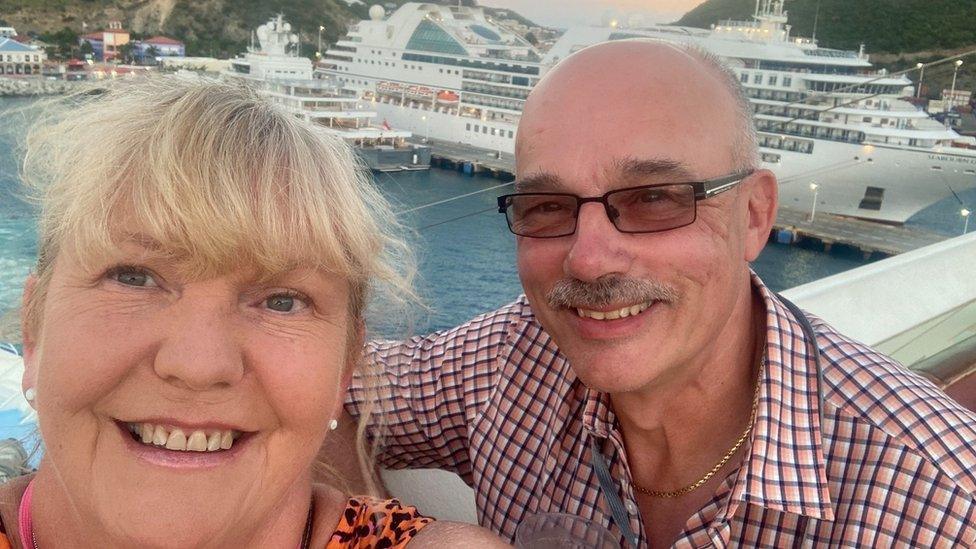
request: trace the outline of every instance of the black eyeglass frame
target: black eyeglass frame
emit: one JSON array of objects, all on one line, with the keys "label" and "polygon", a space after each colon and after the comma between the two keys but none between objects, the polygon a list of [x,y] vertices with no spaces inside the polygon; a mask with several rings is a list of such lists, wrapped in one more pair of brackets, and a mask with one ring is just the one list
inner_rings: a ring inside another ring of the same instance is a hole
[{"label": "black eyeglass frame", "polygon": [[[570,193],[543,192],[515,193],[503,195],[497,198],[498,212],[505,215],[510,232],[519,236],[530,238],[559,238],[575,234],[578,224],[579,212],[583,204],[591,202],[601,203],[604,207],[605,212],[613,225],[619,232],[627,234],[643,234],[668,231],[693,224],[697,219],[697,202],[710,198],[731,189],[755,173],[754,169],[703,181],[661,183],[637,186],[611,190],[601,196],[593,197],[583,197]],[[618,193],[646,189],[673,186],[675,185],[690,185],[694,193],[694,215],[691,220],[686,223],[665,229],[645,230],[623,230],[618,227],[607,198]],[[522,235],[516,232],[507,213],[510,198],[524,195],[529,196],[556,196],[571,197],[576,200],[576,206],[573,218],[574,222],[572,231],[557,235],[541,236]]]}]

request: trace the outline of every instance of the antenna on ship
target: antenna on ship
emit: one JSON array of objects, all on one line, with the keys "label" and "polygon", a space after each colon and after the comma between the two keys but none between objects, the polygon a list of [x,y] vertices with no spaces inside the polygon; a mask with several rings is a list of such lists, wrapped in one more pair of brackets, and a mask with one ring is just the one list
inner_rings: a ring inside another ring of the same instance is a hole
[{"label": "antenna on ship", "polygon": [[811,40],[816,44],[816,34],[818,23],[819,17],[819,13],[821,4],[820,0],[818,0],[816,6],[815,17],[812,34]]}]

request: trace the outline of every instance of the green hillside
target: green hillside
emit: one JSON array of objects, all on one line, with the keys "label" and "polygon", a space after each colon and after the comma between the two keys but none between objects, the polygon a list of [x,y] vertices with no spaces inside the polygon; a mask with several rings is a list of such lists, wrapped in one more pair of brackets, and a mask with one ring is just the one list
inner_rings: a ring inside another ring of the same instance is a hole
[{"label": "green hillside", "polygon": [[0,0],[0,20],[16,27],[19,33],[40,35],[43,40],[67,45],[80,34],[106,28],[109,22],[118,21],[136,37],[163,34],[185,41],[188,55],[227,57],[241,52],[249,42],[252,30],[278,13],[283,13],[302,38],[303,51],[313,54],[317,46],[319,25],[324,26],[323,42],[331,42],[344,33],[348,23],[365,17],[365,8],[359,10],[348,7],[342,0]]},{"label": "green hillside", "polygon": [[[786,5],[794,35],[810,37],[813,33],[815,20],[817,20],[816,36],[822,46],[841,49],[857,49],[863,42],[868,52],[884,52],[895,53],[953,49],[976,43],[976,0],[787,0]],[[755,10],[756,0],[708,0],[680,18],[678,24],[705,28],[723,19],[749,19]]]}]

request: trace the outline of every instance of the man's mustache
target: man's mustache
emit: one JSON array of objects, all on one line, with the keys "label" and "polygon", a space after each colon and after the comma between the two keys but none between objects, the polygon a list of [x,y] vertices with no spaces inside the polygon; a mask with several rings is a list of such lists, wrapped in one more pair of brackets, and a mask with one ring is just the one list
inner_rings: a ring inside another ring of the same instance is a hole
[{"label": "man's mustache", "polygon": [[613,305],[642,303],[656,301],[672,303],[678,300],[679,294],[674,287],[653,281],[615,276],[608,276],[593,282],[585,282],[571,278],[561,279],[548,291],[546,297],[550,307],[583,308],[594,309]]}]

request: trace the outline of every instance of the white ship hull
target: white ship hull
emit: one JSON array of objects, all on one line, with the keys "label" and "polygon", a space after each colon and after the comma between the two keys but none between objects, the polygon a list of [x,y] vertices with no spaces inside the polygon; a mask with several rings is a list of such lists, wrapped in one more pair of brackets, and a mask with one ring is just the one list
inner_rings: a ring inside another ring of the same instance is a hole
[{"label": "white ship hull", "polygon": [[[812,209],[814,194],[809,184],[816,184],[817,211],[833,213],[891,223],[903,223],[924,208],[955,193],[976,187],[976,156],[946,150],[941,153],[926,150],[889,147],[884,145],[862,145],[814,139],[815,146],[813,154],[775,150],[782,157],[777,164],[763,163],[779,178],[780,206],[798,209]],[[868,191],[869,186],[883,191]]]},{"label": "white ship hull", "polygon": [[[810,183],[817,184],[817,211],[838,214],[891,223],[903,223],[916,213],[935,202],[955,193],[976,187],[976,156],[945,150],[941,154],[928,150],[899,148],[880,145],[864,145],[813,139],[814,149],[810,154],[773,149],[762,149],[767,153],[779,155],[780,161],[776,163],[763,163],[763,167],[775,172],[780,183],[780,205],[796,209],[811,209],[814,198]],[[396,105],[378,103],[372,108],[394,128],[411,131],[415,135],[437,140],[461,143],[504,153],[514,153],[514,139],[509,139],[506,132],[516,130],[512,124],[483,122],[467,117],[400,107]],[[869,186],[880,190],[880,200],[864,200],[866,195],[877,196],[879,191],[868,192]]]}]

